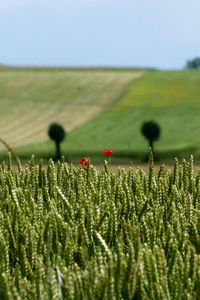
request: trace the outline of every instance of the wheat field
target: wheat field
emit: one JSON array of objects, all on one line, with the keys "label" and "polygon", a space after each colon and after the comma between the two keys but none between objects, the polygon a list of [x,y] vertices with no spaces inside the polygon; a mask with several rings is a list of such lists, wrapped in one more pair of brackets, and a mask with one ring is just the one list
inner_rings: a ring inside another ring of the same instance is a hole
[{"label": "wheat field", "polygon": [[83,167],[76,168],[62,161],[55,165],[51,159],[46,169],[42,162],[35,164],[33,156],[30,163],[24,169],[18,163],[18,169],[13,169],[10,155],[8,164],[2,163],[0,169],[0,299],[43,299],[98,300],[164,299],[186,299],[190,300],[199,299],[200,291],[200,241],[199,236],[200,206],[199,202],[200,190],[200,172],[194,174],[193,159],[179,163],[176,158],[173,170],[168,170],[162,165],[157,173],[155,171],[151,152],[148,172],[130,167],[128,171],[122,169],[116,174],[112,173],[106,161],[103,170],[99,172],[89,163],[85,171]]}]

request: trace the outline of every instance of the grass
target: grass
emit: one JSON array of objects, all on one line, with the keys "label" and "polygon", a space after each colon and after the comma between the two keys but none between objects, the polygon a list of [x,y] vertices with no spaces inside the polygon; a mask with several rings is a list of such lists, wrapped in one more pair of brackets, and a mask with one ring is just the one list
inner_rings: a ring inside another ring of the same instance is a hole
[{"label": "grass", "polygon": [[62,147],[72,153],[77,149],[81,149],[85,154],[89,150],[91,154],[100,155],[102,149],[112,146],[115,150],[115,155],[123,157],[141,157],[146,150],[147,142],[141,134],[140,129],[143,121],[150,120],[154,120],[160,124],[162,132],[160,140],[155,143],[155,148],[161,157],[185,156],[191,153],[198,153],[200,146],[200,72],[196,71],[158,71],[154,72],[150,72],[134,81],[123,97],[116,102],[107,110],[80,128],[73,130],[69,138]]},{"label": "grass", "polygon": [[[119,97],[134,78],[141,75],[141,71],[104,69],[89,69],[29,68],[2,68],[0,71],[0,101],[1,105],[0,116],[1,137],[7,141],[13,148],[20,146],[36,144],[48,140],[47,131],[49,124],[53,122],[58,122],[62,124],[68,132],[88,121],[110,106]],[[32,152],[31,147],[29,153]]]},{"label": "grass", "polygon": [[[65,128],[69,128],[69,133],[62,147],[63,152],[71,161],[83,156],[89,156],[97,162],[102,161],[102,149],[112,147],[115,151],[114,158],[134,158],[141,159],[145,154],[147,147],[147,142],[141,134],[140,129],[143,121],[155,119],[160,125],[162,130],[160,140],[155,143],[155,148],[160,158],[179,157],[188,157],[191,153],[198,157],[200,145],[200,72],[195,70],[173,71],[145,71],[141,77],[135,78],[139,74],[139,70],[91,69],[81,70],[25,69],[19,70],[17,69],[0,73],[4,86],[10,82],[11,89],[5,89],[7,97],[12,102],[16,94],[15,106],[12,107],[10,112],[5,115],[8,109],[5,101],[1,115],[2,134],[14,147],[19,156],[23,158],[30,157],[31,153],[47,158],[51,157],[54,152],[54,143],[47,140],[46,132],[47,126],[51,121],[59,121],[64,124]],[[20,105],[16,106],[19,101]]]}]

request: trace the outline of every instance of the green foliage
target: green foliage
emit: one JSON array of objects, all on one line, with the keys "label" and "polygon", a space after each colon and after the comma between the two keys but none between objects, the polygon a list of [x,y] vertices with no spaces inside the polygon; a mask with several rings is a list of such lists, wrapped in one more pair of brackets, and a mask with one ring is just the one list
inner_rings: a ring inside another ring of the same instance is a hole
[{"label": "green foliage", "polygon": [[142,124],[141,131],[142,133],[149,142],[149,147],[151,147],[153,152],[153,143],[154,141],[159,139],[160,135],[160,127],[156,122],[152,121],[147,121]]},{"label": "green foliage", "polygon": [[191,60],[188,60],[186,66],[186,68],[191,69],[200,69],[200,57],[197,57]]},{"label": "green foliage", "polygon": [[144,136],[150,141],[150,143],[154,141],[155,140],[159,139],[160,133],[160,127],[156,122],[152,121],[146,121],[148,122],[144,122],[142,125],[141,131]]},{"label": "green foliage", "polygon": [[57,143],[59,143],[64,140],[64,139],[66,135],[66,133],[64,129],[61,125],[56,123],[52,123],[49,128],[48,133],[49,137]]},{"label": "green foliage", "polygon": [[105,170],[98,172],[90,163],[86,171],[80,167],[75,167],[59,161],[56,167],[51,159],[46,167],[41,163],[36,165],[32,156],[31,163],[24,168],[17,169],[12,167],[10,157],[8,167],[4,162],[0,167],[0,299],[164,299],[198,299],[200,292],[200,225],[200,206],[199,202],[200,192],[200,172],[194,174],[192,157],[189,162],[183,161],[181,165],[176,158],[172,172],[161,166],[159,172],[155,172],[151,153],[148,175],[139,169],[134,171],[131,167],[127,173],[121,168],[116,176],[105,166]]},{"label": "green foliage", "polygon": [[48,133],[50,139],[54,140],[54,141],[56,145],[56,153],[54,159],[56,161],[60,159],[61,159],[61,155],[60,144],[64,139],[66,135],[66,133],[64,129],[61,125],[56,123],[52,123],[49,128]]}]

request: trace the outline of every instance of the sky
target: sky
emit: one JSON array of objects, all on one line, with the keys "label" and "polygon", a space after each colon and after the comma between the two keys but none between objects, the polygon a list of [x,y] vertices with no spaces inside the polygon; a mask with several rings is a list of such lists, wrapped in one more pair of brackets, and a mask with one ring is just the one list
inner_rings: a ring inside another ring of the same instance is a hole
[{"label": "sky", "polygon": [[128,67],[149,67],[161,69],[180,69],[184,68],[186,61],[200,55],[200,0],[195,0],[0,0],[0,64],[22,66],[26,65],[41,66],[105,66]]}]

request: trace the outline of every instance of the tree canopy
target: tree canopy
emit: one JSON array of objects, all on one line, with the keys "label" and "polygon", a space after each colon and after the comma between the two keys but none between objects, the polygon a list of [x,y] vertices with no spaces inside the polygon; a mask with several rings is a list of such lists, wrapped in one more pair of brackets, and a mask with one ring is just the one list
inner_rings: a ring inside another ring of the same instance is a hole
[{"label": "tree canopy", "polygon": [[191,69],[200,69],[200,57],[197,57],[193,59],[187,61],[186,68]]},{"label": "tree canopy", "polygon": [[56,145],[56,153],[54,159],[56,161],[60,159],[61,159],[60,143],[63,141],[66,135],[66,133],[64,129],[61,125],[56,123],[52,123],[49,128],[48,133],[50,139],[54,140],[54,141]]}]

